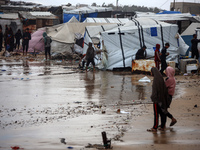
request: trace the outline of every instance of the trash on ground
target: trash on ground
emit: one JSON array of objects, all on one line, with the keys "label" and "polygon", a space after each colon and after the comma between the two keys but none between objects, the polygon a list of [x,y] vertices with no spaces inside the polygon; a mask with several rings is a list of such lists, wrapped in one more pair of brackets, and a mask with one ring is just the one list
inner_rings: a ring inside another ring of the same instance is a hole
[{"label": "trash on ground", "polygon": [[137,82],[151,82],[151,80],[146,76],[142,78]]},{"label": "trash on ground", "polygon": [[65,140],[65,138],[60,138],[60,142],[66,145],[67,144]]}]

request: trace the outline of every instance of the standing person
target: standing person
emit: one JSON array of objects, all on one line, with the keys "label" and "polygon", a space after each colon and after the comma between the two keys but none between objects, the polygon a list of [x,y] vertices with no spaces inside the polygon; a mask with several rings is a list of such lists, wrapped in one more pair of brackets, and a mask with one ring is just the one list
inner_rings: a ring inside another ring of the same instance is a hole
[{"label": "standing person", "polygon": [[28,27],[25,31],[24,35],[23,33],[23,39],[22,37],[23,41],[23,44],[22,42],[23,46],[23,54],[24,56],[24,51],[26,48],[26,56],[28,51],[29,45],[29,40],[31,40],[31,34],[29,33],[29,29]]},{"label": "standing person", "polygon": [[200,41],[200,40],[197,39],[197,34],[193,34],[193,39],[191,41],[192,44],[191,49],[192,53],[192,57],[193,59],[196,55],[196,59],[200,58],[199,57],[199,54],[197,46]]},{"label": "standing person", "polygon": [[162,50],[160,54],[161,56],[160,55],[161,61],[161,70],[160,71],[163,76],[163,71],[167,68],[166,57],[167,56],[170,54],[167,52],[167,50],[170,46],[169,43],[165,43],[165,46]]},{"label": "standing person", "polygon": [[7,42],[6,44],[8,33],[8,26],[6,24],[5,26],[4,39],[4,46],[6,50]]},{"label": "standing person", "polygon": [[8,32],[9,38],[7,37],[9,41],[9,51],[12,52],[13,52],[14,44],[14,36],[13,31],[11,27],[8,27]]},{"label": "standing person", "polygon": [[141,59],[145,59],[147,54],[146,51],[146,46],[143,46],[142,48],[137,51],[136,56],[136,60]]},{"label": "standing person", "polygon": [[22,34],[20,29],[19,28],[15,35],[16,43],[16,49],[18,49],[19,51],[20,41],[21,37],[22,39]]},{"label": "standing person", "polygon": [[[170,105],[172,100],[172,96],[174,95],[176,83],[174,76],[175,75],[175,71],[172,67],[168,66],[166,69],[166,73],[167,77],[165,81],[166,86],[168,91],[169,105]],[[177,123],[177,120],[171,115],[173,114],[170,114],[167,110],[166,116],[170,118],[171,120],[170,126],[172,126]]]},{"label": "standing person", "polygon": [[0,26],[0,53],[2,50],[3,38],[2,28]]},{"label": "standing person", "polygon": [[154,124],[152,128],[146,130],[152,132],[156,132],[158,128],[159,118],[159,114],[161,118],[161,130],[164,130],[165,128],[166,120],[166,116],[164,112],[165,110],[166,112],[168,107],[167,96],[167,91],[165,83],[163,78],[161,74],[156,67],[153,67],[151,70],[151,72],[154,78],[153,81],[152,88],[152,92],[151,99],[153,103],[154,115]]},{"label": "standing person", "polygon": [[43,35],[45,47],[45,57],[47,61],[47,53],[49,55],[49,59],[51,59],[51,45],[52,39],[48,36],[47,35],[46,31],[45,33],[44,31]]},{"label": "standing person", "polygon": [[156,44],[156,47],[154,57],[155,65],[158,70],[160,69],[160,66],[159,68],[161,60],[160,57],[160,44]]},{"label": "standing person", "polygon": [[92,44],[93,43],[89,42],[89,46],[86,53],[86,62],[87,60],[86,68],[86,72],[87,74],[87,69],[90,63],[91,62],[93,66],[93,72],[95,72],[95,64],[94,60],[95,54],[94,47],[93,49]]}]

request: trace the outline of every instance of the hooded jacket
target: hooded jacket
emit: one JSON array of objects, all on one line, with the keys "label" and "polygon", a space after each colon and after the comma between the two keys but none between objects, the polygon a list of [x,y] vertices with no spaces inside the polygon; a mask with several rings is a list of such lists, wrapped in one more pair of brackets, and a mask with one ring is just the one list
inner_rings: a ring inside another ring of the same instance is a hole
[{"label": "hooded jacket", "polygon": [[175,75],[175,71],[172,67],[168,66],[165,71],[167,76],[167,77],[165,81],[166,86],[168,90],[168,94],[172,96],[174,95],[176,83],[174,75]]},{"label": "hooded jacket", "polygon": [[48,36],[46,32],[44,32],[43,35],[45,47],[51,47],[51,43],[52,41],[50,37]]},{"label": "hooded jacket", "polygon": [[155,103],[156,103],[160,104],[161,108],[165,110],[167,110],[168,107],[169,109],[170,102],[169,102],[167,97],[168,97],[167,89],[163,78],[161,74],[156,67],[153,67],[151,70],[152,74],[154,77],[152,87],[152,91],[151,100]]},{"label": "hooded jacket", "polygon": [[160,58],[159,54],[160,44],[156,44],[156,47],[154,57],[155,55],[154,60],[156,61],[160,61]]}]

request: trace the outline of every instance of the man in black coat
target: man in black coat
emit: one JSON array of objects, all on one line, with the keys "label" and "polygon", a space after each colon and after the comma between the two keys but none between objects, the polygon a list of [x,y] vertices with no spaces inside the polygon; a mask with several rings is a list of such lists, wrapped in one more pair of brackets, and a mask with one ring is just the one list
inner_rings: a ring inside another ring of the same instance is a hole
[{"label": "man in black coat", "polygon": [[136,61],[138,59],[145,59],[147,54],[146,51],[146,46],[143,46],[142,48],[138,50],[136,54],[136,59],[135,57]]},{"label": "man in black coat", "polygon": [[28,27],[23,35],[23,44],[22,42],[23,46],[23,54],[24,56],[24,51],[26,48],[26,54],[27,56],[27,52],[29,47],[29,40],[31,40],[31,34],[29,33],[29,29]]},{"label": "man in black coat", "polygon": [[197,39],[197,34],[193,34],[193,39],[191,41],[192,44],[191,49],[192,53],[192,57],[193,59],[195,55],[197,60],[199,58],[199,54],[197,46],[200,41],[200,40]]},{"label": "man in black coat", "polygon": [[161,57],[160,55],[161,63],[161,68],[160,73],[163,74],[163,72],[167,67],[166,56],[170,55],[169,54],[167,51],[167,50],[170,46],[169,43],[165,43],[165,47],[161,50]]}]

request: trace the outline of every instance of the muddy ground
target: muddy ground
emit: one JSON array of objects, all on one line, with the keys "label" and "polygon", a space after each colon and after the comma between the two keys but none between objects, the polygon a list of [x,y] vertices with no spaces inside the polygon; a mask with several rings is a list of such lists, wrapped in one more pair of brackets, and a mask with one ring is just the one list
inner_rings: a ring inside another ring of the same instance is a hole
[{"label": "muddy ground", "polygon": [[[150,133],[145,130],[153,125],[153,107],[150,99],[151,89],[151,83],[141,83],[137,81],[145,76],[152,80],[152,76],[141,74],[133,74],[130,72],[123,72],[100,71],[96,70],[95,75],[91,72],[86,73],[77,68],[78,61],[66,61],[60,60],[42,61],[43,57],[30,57],[17,56],[13,57],[1,57],[0,62],[0,92],[1,96],[0,101],[0,149],[5,150],[17,146],[22,149],[33,150],[43,150],[50,149],[54,150],[65,149],[93,149],[100,148],[103,143],[102,140],[101,132],[105,131],[108,138],[112,140],[113,150],[152,149],[166,150],[171,149],[176,150],[199,149],[200,143],[200,92],[200,77],[197,75],[191,75],[187,76],[181,75],[176,76],[177,83],[176,92],[170,110],[171,113],[177,118],[178,122],[175,126],[169,127],[170,120],[168,119],[166,131],[154,133]],[[90,143],[92,148],[84,148]]]}]

